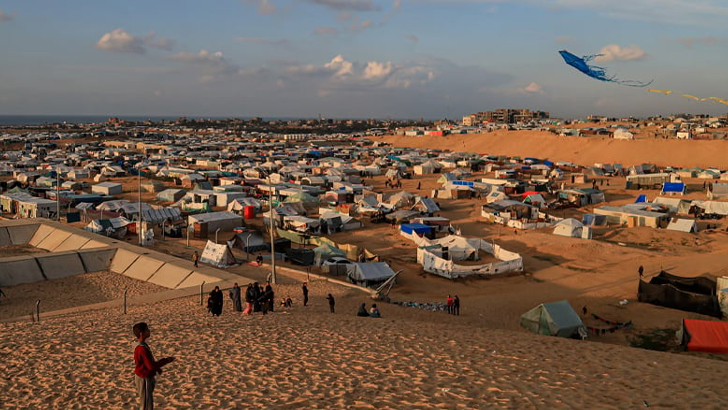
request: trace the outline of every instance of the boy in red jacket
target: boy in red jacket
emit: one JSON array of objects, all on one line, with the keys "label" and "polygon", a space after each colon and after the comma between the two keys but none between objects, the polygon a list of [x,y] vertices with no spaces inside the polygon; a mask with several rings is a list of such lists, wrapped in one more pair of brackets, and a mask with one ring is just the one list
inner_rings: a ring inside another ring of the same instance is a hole
[{"label": "boy in red jacket", "polygon": [[134,350],[135,376],[135,383],[140,400],[140,410],[153,410],[153,393],[155,385],[155,375],[162,373],[161,367],[174,361],[175,357],[166,357],[156,362],[146,341],[150,336],[150,330],[148,326],[144,321],[133,325],[133,332],[139,343]]}]

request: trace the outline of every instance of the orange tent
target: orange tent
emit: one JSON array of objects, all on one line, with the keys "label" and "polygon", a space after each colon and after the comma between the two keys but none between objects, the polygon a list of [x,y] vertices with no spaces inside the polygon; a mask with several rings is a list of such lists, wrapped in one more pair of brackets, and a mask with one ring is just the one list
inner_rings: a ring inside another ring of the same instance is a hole
[{"label": "orange tent", "polygon": [[690,319],[684,319],[682,331],[682,344],[687,346],[688,351],[699,351],[717,353],[728,353],[728,323],[715,321],[710,321]]}]

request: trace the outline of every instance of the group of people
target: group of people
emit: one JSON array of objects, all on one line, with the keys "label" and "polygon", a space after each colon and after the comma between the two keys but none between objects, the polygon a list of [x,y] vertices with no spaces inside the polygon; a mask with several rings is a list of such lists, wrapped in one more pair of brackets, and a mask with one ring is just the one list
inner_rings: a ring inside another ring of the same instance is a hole
[{"label": "group of people", "polygon": [[448,314],[457,315],[459,315],[460,311],[460,301],[459,297],[455,294],[454,299],[451,295],[447,295],[447,310]]},{"label": "group of people", "polygon": [[[249,315],[255,312],[261,312],[265,314],[269,311],[273,312],[274,308],[275,294],[270,282],[266,282],[265,286],[260,285],[256,282],[248,285],[244,295],[241,289],[237,283],[229,290],[228,295],[231,300],[234,311]],[[223,293],[218,285],[215,287],[208,297],[207,307],[209,312],[214,316],[220,316],[223,309]],[[245,310],[242,305],[243,297],[246,304]],[[293,304],[291,300],[288,304]]]},{"label": "group of people", "polygon": [[372,305],[371,309],[367,310],[366,305],[366,303],[362,303],[357,312],[357,316],[364,317],[369,317],[380,318],[381,314],[376,304],[372,304]]}]

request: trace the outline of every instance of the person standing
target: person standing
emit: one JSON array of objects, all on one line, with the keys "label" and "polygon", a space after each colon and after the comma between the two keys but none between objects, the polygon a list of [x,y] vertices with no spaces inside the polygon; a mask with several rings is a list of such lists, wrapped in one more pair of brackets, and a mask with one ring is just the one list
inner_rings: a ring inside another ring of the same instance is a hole
[{"label": "person standing", "polygon": [[232,301],[233,306],[233,310],[237,312],[242,312],[241,290],[237,283],[234,283],[234,285],[229,292],[229,296]]},{"label": "person standing", "polygon": [[245,295],[246,307],[244,311],[243,310],[243,314],[250,315],[253,313],[254,294],[253,293],[253,284],[249,283],[246,290]]},{"label": "person standing", "polygon": [[273,312],[274,310],[274,305],[275,295],[272,287],[269,281],[266,283],[265,292],[265,296],[267,301],[268,307],[268,311]]},{"label": "person standing", "polygon": [[162,367],[174,361],[176,357],[165,357],[156,362],[146,341],[150,336],[150,330],[146,322],[141,322],[134,325],[132,330],[138,342],[133,355],[135,367],[134,371],[135,386],[140,400],[139,405],[140,410],[153,410],[153,394],[155,386],[155,376],[162,373]]},{"label": "person standing", "polygon": [[453,314],[455,315],[459,315],[460,311],[460,300],[458,296],[456,294],[453,300]]},{"label": "person standing", "polygon": [[447,312],[448,314],[452,314],[453,312],[453,305],[454,301],[450,294],[447,297]]},{"label": "person standing", "polygon": [[195,250],[192,256],[193,264],[194,262],[194,267],[198,268],[198,264],[200,257],[198,251]]},{"label": "person standing", "polygon": [[638,269],[638,274],[640,279],[642,279],[643,278],[644,268],[641,264]]},{"label": "person standing", "polygon": [[303,306],[307,306],[308,301],[309,299],[308,298],[309,290],[308,292],[307,282],[304,282],[302,286],[303,298]]},{"label": "person standing", "polygon": [[328,301],[331,313],[335,313],[335,300],[332,294],[330,292],[326,298]]},{"label": "person standing", "polygon": [[219,287],[220,286],[215,286],[214,290],[210,293],[209,298],[209,307],[211,312],[213,316],[220,316],[222,312],[223,306],[223,296],[222,292]]}]

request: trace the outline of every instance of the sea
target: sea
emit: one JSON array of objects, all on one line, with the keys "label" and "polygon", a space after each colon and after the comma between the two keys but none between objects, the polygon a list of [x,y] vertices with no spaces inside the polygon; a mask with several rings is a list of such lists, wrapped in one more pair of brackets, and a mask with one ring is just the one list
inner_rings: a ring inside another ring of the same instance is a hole
[{"label": "sea", "polygon": [[[39,125],[61,123],[101,123],[106,122],[109,118],[114,117],[128,121],[145,121],[149,120],[155,122],[160,122],[163,120],[176,120],[181,116],[126,116],[104,115],[0,115],[0,126],[21,125]],[[222,119],[231,117],[199,117],[199,118]],[[186,117],[191,119],[196,117]]]}]

